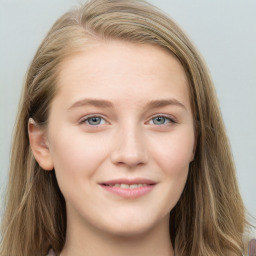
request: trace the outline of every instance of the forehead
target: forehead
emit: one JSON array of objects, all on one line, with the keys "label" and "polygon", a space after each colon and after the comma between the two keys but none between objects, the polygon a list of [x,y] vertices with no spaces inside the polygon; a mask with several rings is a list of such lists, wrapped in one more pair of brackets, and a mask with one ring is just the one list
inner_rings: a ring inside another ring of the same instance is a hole
[{"label": "forehead", "polygon": [[73,101],[82,96],[93,97],[103,97],[109,100],[116,98],[126,98],[131,100],[135,96],[140,100],[161,97],[165,94],[171,93],[178,98],[183,98],[186,102],[189,98],[188,91],[188,85],[187,78],[182,66],[174,56],[166,50],[158,46],[147,44],[137,44],[119,41],[109,41],[105,42],[96,42],[95,45],[82,52],[80,52],[69,57],[62,63],[58,79],[58,95],[62,95],[68,101]]}]

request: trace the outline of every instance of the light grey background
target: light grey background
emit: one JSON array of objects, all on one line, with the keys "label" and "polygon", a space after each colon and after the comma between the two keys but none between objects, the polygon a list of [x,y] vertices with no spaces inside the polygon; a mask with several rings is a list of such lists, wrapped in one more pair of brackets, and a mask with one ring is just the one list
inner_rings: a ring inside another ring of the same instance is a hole
[{"label": "light grey background", "polygon": [[[203,55],[209,67],[215,84],[228,134],[230,140],[237,169],[238,179],[242,196],[250,213],[256,217],[256,90],[256,0],[250,0],[157,0],[151,0],[150,2],[158,6],[176,20],[187,33]],[[7,181],[11,138],[14,123],[20,94],[26,71],[37,48],[51,26],[58,17],[71,7],[77,5],[78,1],[74,0],[0,0],[0,203],[2,203],[2,198]]]}]

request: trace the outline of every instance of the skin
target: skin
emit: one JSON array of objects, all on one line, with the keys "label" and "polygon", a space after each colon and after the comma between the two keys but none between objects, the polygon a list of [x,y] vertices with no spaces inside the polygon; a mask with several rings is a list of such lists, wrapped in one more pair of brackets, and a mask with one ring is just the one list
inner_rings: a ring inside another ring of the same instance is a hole
[{"label": "skin", "polygon": [[[188,173],[189,163],[193,160],[196,143],[186,75],[180,63],[166,50],[147,44],[135,44],[116,41],[98,42],[94,47],[66,59],[61,68],[58,81],[58,92],[51,104],[48,129],[43,131],[31,120],[29,126],[30,143],[35,157],[42,168],[46,170],[55,170],[59,186],[65,198],[67,207],[67,239],[61,255],[117,255],[173,255],[173,249],[169,236],[169,213],[179,199],[185,185]],[[104,190],[98,183],[120,178],[144,178],[153,180],[156,184],[151,192],[138,198],[124,198]],[[84,102],[88,99],[108,101],[112,106],[97,106]],[[158,106],[148,105],[152,101],[171,100],[167,105]],[[99,116],[99,119],[87,119],[92,116]]]}]

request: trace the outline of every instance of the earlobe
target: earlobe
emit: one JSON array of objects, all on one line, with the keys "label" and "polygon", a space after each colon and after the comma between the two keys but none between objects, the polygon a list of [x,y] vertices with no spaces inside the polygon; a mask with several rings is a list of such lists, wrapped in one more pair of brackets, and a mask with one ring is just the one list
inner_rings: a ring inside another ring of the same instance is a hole
[{"label": "earlobe", "polygon": [[40,127],[31,117],[28,122],[28,131],[30,146],[34,156],[36,160],[42,169],[49,171],[53,170],[53,163],[48,144],[47,139],[45,134],[45,130]]}]

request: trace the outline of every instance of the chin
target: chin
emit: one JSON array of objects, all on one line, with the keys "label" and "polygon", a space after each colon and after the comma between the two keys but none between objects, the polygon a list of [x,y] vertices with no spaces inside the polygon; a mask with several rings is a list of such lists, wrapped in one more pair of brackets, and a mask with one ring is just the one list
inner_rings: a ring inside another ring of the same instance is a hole
[{"label": "chin", "polygon": [[108,228],[106,228],[107,232],[113,235],[114,236],[126,238],[132,238],[140,236],[142,236],[147,233],[156,226],[158,226],[152,220],[150,221],[144,221],[133,219],[129,218],[131,219],[122,220],[124,221],[119,220],[112,224],[108,223],[110,224]]}]

